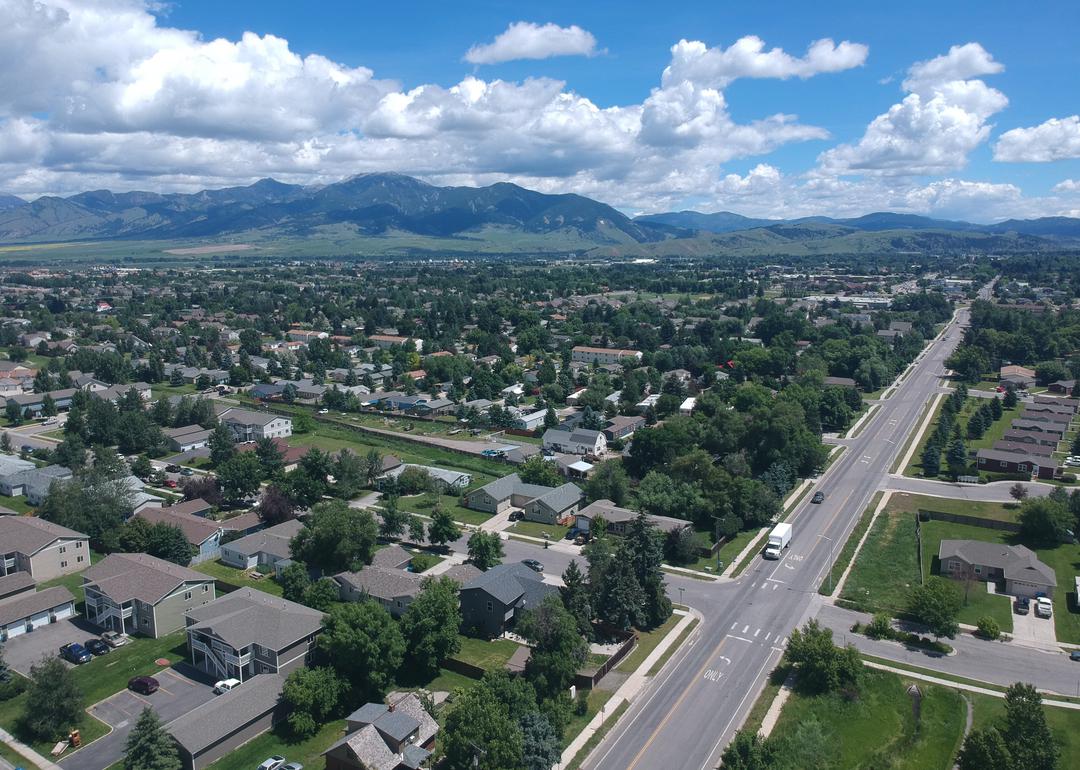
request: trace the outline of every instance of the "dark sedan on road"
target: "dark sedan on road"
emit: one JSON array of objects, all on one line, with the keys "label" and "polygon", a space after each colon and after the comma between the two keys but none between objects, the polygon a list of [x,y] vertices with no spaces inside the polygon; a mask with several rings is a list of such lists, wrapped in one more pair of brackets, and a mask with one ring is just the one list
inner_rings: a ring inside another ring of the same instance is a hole
[{"label": "dark sedan on road", "polygon": [[819,491],[812,496],[811,503],[815,504],[819,504],[823,502],[825,498],[823,492]]},{"label": "dark sedan on road", "polygon": [[148,676],[138,676],[130,679],[128,683],[128,688],[135,692],[146,695],[150,695],[159,689],[159,683],[155,678]]},{"label": "dark sedan on road", "polygon": [[544,565],[537,560],[533,559],[526,559],[521,562],[530,569],[538,573],[542,573],[544,569]]}]

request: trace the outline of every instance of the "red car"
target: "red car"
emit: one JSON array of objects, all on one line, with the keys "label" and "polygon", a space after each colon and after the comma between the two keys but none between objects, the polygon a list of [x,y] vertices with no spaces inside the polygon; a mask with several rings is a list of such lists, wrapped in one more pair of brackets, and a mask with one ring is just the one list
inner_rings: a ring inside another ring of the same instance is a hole
[{"label": "red car", "polygon": [[128,688],[135,692],[140,693],[145,695],[149,695],[155,692],[159,689],[159,683],[155,678],[147,676],[138,676],[129,680],[128,684]]},{"label": "red car", "polygon": [[167,479],[164,485],[168,488],[177,488],[178,486],[177,481],[171,479]]}]

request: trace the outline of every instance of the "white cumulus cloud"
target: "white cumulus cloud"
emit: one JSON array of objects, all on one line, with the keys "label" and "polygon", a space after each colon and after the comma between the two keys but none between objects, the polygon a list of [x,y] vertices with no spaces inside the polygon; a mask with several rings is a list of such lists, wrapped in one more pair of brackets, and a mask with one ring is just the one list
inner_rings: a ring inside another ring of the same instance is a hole
[{"label": "white cumulus cloud", "polygon": [[951,48],[947,54],[913,65],[902,85],[908,96],[873,119],[858,143],[840,145],[823,153],[819,158],[819,172],[826,174],[870,173],[900,175],[927,175],[947,173],[963,167],[970,152],[988,138],[991,128],[988,119],[1009,104],[1006,96],[976,77],[1001,72],[1003,67],[977,42]]},{"label": "white cumulus cloud", "polygon": [[1018,128],[1003,132],[994,147],[994,159],[998,161],[1011,162],[1044,162],[1080,158],[1080,114],[1062,118],[1052,118],[1037,126],[1026,128]]},{"label": "white cumulus cloud", "polygon": [[478,65],[493,64],[516,60],[529,59],[535,60],[561,56],[591,56],[595,54],[597,41],[590,32],[576,25],[564,27],[551,23],[541,25],[530,22],[521,21],[512,23],[490,43],[472,46],[464,56],[465,61]]},{"label": "white cumulus cloud", "polygon": [[804,57],[794,57],[778,47],[766,50],[764,40],[755,36],[744,36],[728,47],[710,47],[699,41],[681,40],[671,48],[672,62],[663,72],[664,85],[688,80],[721,88],[740,78],[762,78],[785,79],[795,77],[805,79],[818,74],[838,72],[860,66],[865,63],[869,50],[866,45],[846,41],[836,44],[830,39],[821,39],[812,43]]}]

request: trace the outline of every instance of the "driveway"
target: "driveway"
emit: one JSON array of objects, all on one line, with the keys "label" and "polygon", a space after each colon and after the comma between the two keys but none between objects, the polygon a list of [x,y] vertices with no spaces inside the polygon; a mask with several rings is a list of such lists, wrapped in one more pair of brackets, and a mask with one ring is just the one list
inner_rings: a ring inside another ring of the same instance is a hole
[{"label": "driveway", "polygon": [[59,763],[64,770],[99,770],[110,766],[122,758],[126,740],[141,711],[148,706],[154,709],[165,724],[213,699],[212,684],[183,664],[176,667],[162,670],[155,675],[160,684],[160,690],[149,696],[140,695],[125,689],[88,708],[90,714],[108,724],[113,729],[109,734],[62,758]]},{"label": "driveway", "polygon": [[83,643],[89,639],[98,636],[102,631],[80,617],[58,621],[11,639],[3,644],[4,658],[8,665],[21,674],[28,675],[31,667],[40,662],[45,657],[58,657],[58,649],[65,644],[73,642]]},{"label": "driveway", "polygon": [[1013,631],[1012,635],[1015,643],[1035,647],[1054,650],[1058,649],[1055,631],[1055,622],[1053,618],[1039,618],[1035,613],[1033,600],[1028,615],[1020,615],[1013,612]]}]

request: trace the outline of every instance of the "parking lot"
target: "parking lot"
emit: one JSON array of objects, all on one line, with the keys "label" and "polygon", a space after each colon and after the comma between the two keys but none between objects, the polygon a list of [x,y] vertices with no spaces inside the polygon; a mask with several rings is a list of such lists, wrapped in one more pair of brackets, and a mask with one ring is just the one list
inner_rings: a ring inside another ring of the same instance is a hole
[{"label": "parking lot", "polygon": [[151,695],[146,696],[126,690],[117,693],[90,707],[89,713],[112,727],[112,732],[81,749],[61,759],[59,763],[65,770],[101,770],[122,759],[125,741],[141,711],[148,706],[154,709],[165,724],[213,699],[212,683],[202,678],[183,663],[175,667],[161,670],[155,676],[161,688]]},{"label": "parking lot", "polygon": [[58,657],[58,649],[65,644],[73,642],[83,643],[89,639],[99,635],[101,630],[79,617],[55,622],[11,639],[4,644],[4,658],[8,665],[21,674],[28,675],[31,667],[41,661],[43,657]]}]

